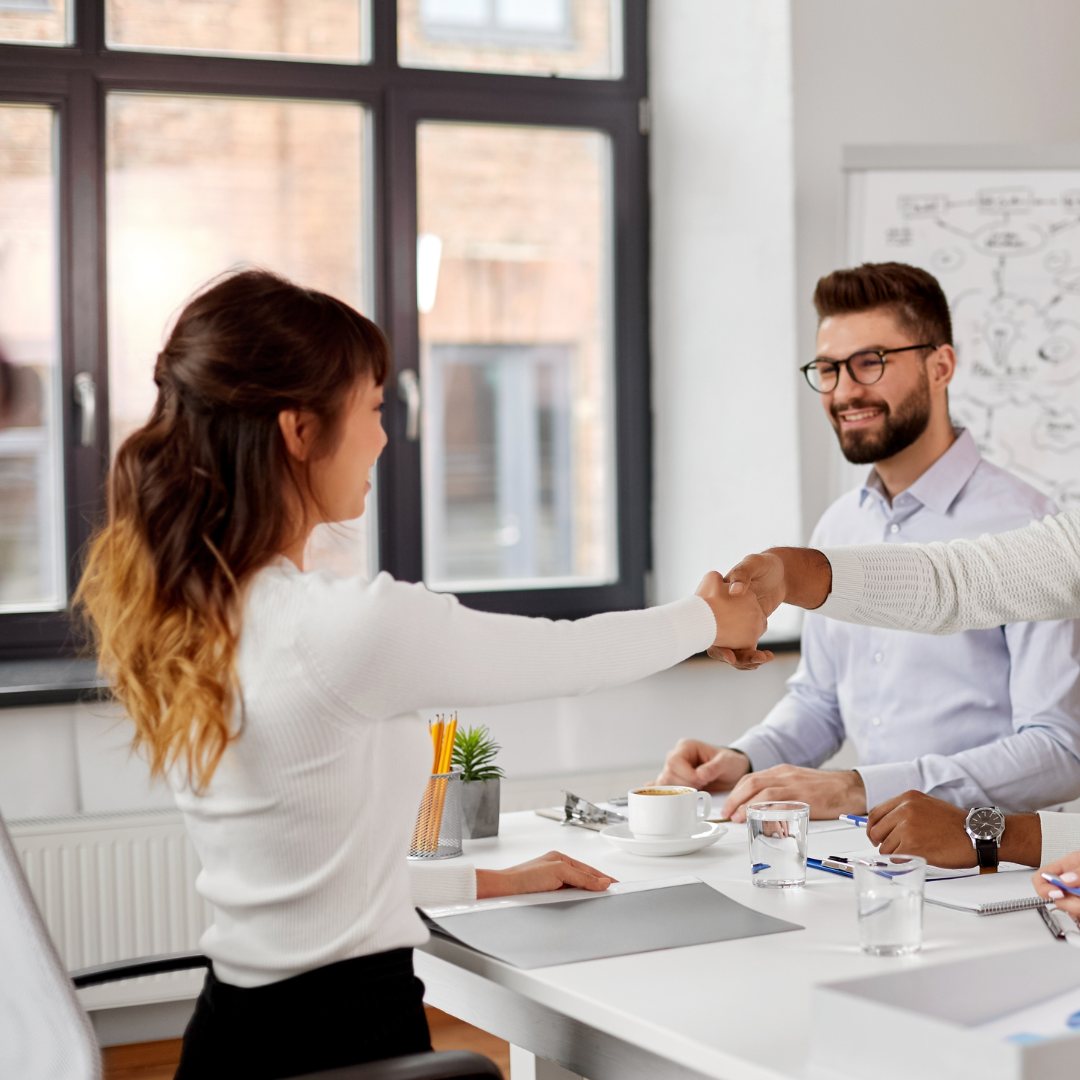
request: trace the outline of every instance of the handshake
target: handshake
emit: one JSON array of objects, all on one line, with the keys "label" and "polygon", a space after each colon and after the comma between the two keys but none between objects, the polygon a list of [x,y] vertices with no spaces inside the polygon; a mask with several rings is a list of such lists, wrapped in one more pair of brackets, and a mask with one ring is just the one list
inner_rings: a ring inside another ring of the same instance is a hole
[{"label": "handshake", "polygon": [[831,589],[831,568],[826,556],[813,549],[775,548],[745,558],[723,576],[714,571],[706,575],[695,593],[708,603],[716,620],[717,635],[707,654],[742,670],[752,670],[773,659],[771,651],[757,649],[757,642],[767,627],[767,618],[783,601],[806,608],[816,608],[824,602]]}]

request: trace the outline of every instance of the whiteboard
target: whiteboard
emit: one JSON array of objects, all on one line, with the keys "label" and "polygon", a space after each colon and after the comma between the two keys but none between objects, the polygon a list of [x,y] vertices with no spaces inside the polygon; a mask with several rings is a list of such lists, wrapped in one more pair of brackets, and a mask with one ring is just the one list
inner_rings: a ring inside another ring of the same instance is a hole
[{"label": "whiteboard", "polygon": [[1028,168],[897,168],[895,147],[888,168],[848,168],[848,260],[852,266],[864,262],[900,261],[925,268],[939,279],[950,305],[959,367],[949,393],[954,422],[970,430],[984,455],[1056,500],[1061,509],[1080,507],[1080,167]]}]

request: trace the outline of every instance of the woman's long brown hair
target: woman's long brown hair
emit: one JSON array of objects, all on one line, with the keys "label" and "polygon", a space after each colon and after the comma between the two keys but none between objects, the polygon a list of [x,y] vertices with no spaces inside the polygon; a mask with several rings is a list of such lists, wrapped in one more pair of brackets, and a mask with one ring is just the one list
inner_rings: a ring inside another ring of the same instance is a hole
[{"label": "woman's long brown hair", "polygon": [[145,750],[154,776],[180,766],[196,790],[205,790],[230,741],[240,733],[234,663],[240,627],[241,590],[292,539],[287,486],[306,503],[312,494],[286,450],[277,419],[282,410],[305,410],[317,416],[321,434],[315,457],[335,449],[344,403],[361,378],[368,375],[381,386],[390,370],[387,343],[374,324],[332,296],[302,288],[266,271],[244,271],[219,280],[186,305],[157,361],[154,377],[159,393],[150,420],[121,445],[110,474],[107,524],[92,538],[76,600],[90,623],[100,665],[135,726],[134,747]]}]

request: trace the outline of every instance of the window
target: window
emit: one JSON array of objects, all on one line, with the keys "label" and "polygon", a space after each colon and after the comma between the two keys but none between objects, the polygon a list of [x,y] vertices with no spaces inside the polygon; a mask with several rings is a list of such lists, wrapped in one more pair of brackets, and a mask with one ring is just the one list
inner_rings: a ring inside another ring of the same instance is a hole
[{"label": "window", "polygon": [[608,0],[82,0],[0,0],[0,658],[65,655],[78,643],[67,609],[84,544],[104,510],[104,481],[113,450],[146,418],[154,399],[153,364],[176,310],[206,280],[237,265],[262,265],[341,297],[376,319],[392,339],[397,377],[387,388],[387,446],[369,518],[335,538],[328,564],[348,566],[351,548],[369,543],[374,564],[485,609],[564,617],[642,605],[648,564],[649,450],[646,308],[646,140],[638,128],[639,102],[645,95],[644,8]]},{"label": "window", "polygon": [[426,301],[420,304],[421,379],[424,386],[424,579],[431,587],[459,592],[574,584],[609,584],[619,577],[614,525],[616,499],[611,454],[610,139],[603,133],[558,128],[424,122],[418,130],[418,272],[426,278]]},{"label": "window", "polygon": [[22,43],[36,45],[64,45],[71,41],[68,0],[0,0],[0,42]]},{"label": "window", "polygon": [[157,395],[149,360],[157,355],[171,316],[200,285],[235,264],[265,266],[343,299],[370,314],[364,278],[363,108],[353,103],[115,93],[106,98],[106,174],[110,446],[112,450],[147,419]]},{"label": "window", "polygon": [[32,105],[0,105],[0,388],[0,612],[62,609],[66,604],[65,572],[60,524],[64,513],[58,414],[58,323],[55,116],[52,108]]},{"label": "window", "polygon": [[109,47],[192,53],[348,62],[368,60],[367,11],[363,0],[106,0],[106,40]]},{"label": "window", "polygon": [[623,48],[620,0],[398,0],[398,28],[401,62],[407,66],[589,78],[616,79],[622,74]]}]

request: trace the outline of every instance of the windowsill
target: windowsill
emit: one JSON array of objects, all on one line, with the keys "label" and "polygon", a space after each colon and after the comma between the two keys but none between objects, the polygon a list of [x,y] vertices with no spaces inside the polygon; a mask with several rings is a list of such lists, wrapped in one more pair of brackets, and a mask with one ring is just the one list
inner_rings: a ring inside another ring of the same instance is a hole
[{"label": "windowsill", "polygon": [[36,705],[69,703],[102,697],[107,691],[107,683],[100,675],[95,661],[84,659],[67,659],[61,660],[41,659],[43,660],[0,661],[0,709]]}]

